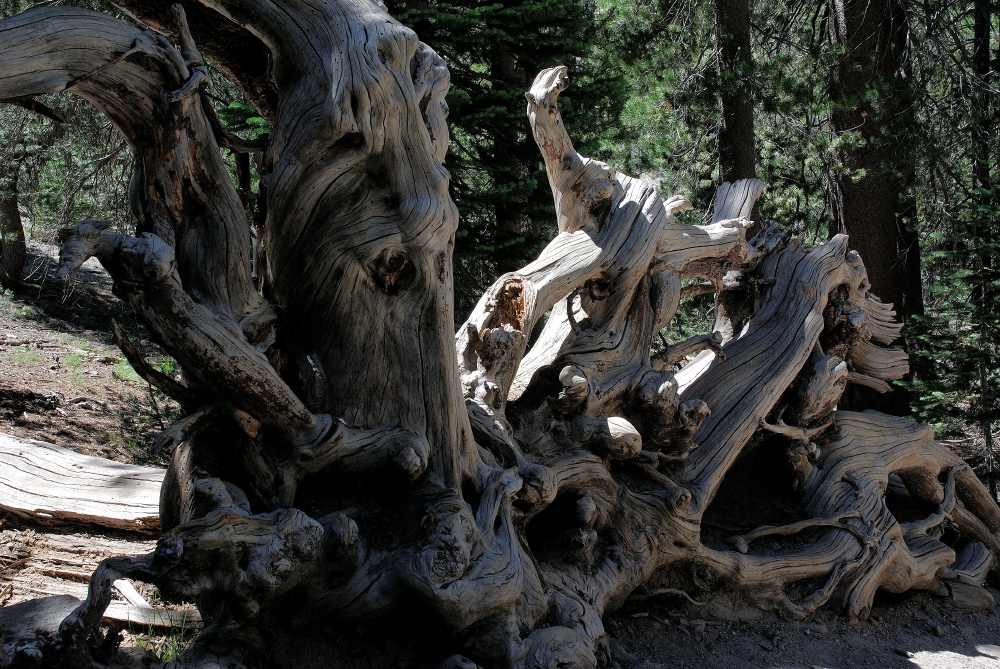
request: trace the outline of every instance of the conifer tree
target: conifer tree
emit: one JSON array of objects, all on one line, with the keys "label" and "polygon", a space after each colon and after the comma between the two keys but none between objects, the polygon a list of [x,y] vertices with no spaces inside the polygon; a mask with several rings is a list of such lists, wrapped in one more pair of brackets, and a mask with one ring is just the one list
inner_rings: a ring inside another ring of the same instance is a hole
[{"label": "conifer tree", "polygon": [[597,28],[593,5],[582,0],[506,0],[490,3],[463,1],[394,0],[388,4],[390,12],[432,44],[446,61],[451,73],[451,89],[447,99],[452,137],[447,163],[452,179],[451,192],[463,217],[456,241],[456,315],[463,318],[485,288],[499,274],[519,268],[538,253],[555,230],[555,214],[539,151],[523,124],[524,94],[539,70],[561,63],[570,67],[570,76],[580,84],[566,94],[564,113],[586,155],[594,148],[596,136],[616,121],[622,83],[613,73],[599,75],[592,56]]}]

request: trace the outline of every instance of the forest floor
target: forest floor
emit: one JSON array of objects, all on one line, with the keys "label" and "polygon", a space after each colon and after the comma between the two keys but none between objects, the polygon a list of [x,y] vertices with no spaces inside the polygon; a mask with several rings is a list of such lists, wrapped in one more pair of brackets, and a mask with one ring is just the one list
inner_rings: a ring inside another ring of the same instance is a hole
[{"label": "forest floor", "polygon": [[[113,343],[110,324],[113,317],[150,362],[169,375],[173,362],[146,338],[131,311],[111,294],[111,280],[93,260],[68,281],[56,276],[56,247],[32,244],[23,288],[16,294],[0,293],[0,432],[50,442],[89,454],[129,463],[163,465],[148,449],[154,435],[176,415],[177,407],[140,380]],[[726,621],[724,609],[702,614],[696,606],[669,600],[632,602],[605,619],[616,666],[627,668],[683,667],[717,669],[759,668],[1000,669],[1000,613],[962,610],[928,593],[879,598],[868,620],[851,624],[839,613],[823,612],[802,623],[784,621],[762,611],[755,620]],[[43,587],[15,592],[17,572],[54,570],[32,557],[32,546],[46,545],[44,530],[19,526],[0,516],[0,608],[52,593]],[[152,541],[62,533],[50,541],[94,547],[75,553],[78,564],[60,566],[59,573],[87,575],[115,545],[131,552],[151,550]],[[407,649],[347,641],[330,667],[417,667],[423,663],[404,660]],[[184,642],[184,633],[158,637],[139,632],[125,635],[128,643],[160,651]],[[367,635],[347,629],[340,633],[360,640]],[[76,583],[85,592],[85,580]]]},{"label": "forest floor", "polygon": [[156,464],[147,447],[154,435],[171,422],[179,407],[139,378],[114,343],[110,324],[113,318],[149,361],[162,371],[173,373],[173,361],[149,340],[130,308],[111,294],[112,280],[94,258],[68,279],[57,276],[57,247],[32,243],[21,289],[15,295],[9,291],[0,292],[0,432],[59,444],[87,454],[135,464]]}]

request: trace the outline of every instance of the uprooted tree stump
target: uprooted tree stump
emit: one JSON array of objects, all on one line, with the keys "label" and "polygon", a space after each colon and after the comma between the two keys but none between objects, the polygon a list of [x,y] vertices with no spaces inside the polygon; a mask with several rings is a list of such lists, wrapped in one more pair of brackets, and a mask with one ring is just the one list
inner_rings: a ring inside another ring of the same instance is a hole
[{"label": "uprooted tree stump", "polygon": [[[161,498],[162,537],[151,555],[105,560],[92,578],[89,598],[54,632],[4,648],[3,663],[82,667],[114,643],[99,627],[113,580],[124,576],[154,583],[166,598],[197,601],[206,629],[173,667],[280,666],[281,653],[267,646],[277,630],[306,643],[316,626],[403,616],[434,621],[449,634],[427,641],[429,654],[450,667],[598,667],[611,660],[601,617],[636,592],[667,592],[803,617],[826,605],[863,619],[877,591],[935,590],[943,594],[980,589],[1000,552],[1000,509],[964,462],[933,442],[931,429],[881,414],[836,410],[848,382],[884,389],[908,369],[904,353],[886,347],[900,334],[892,310],[871,294],[861,259],[840,236],[817,248],[786,242],[771,224],[746,241],[747,217],[762,188],[756,180],[723,185],[709,226],[676,224],[674,214],[691,207],[683,197],[662,201],[651,184],[576,153],[557,109],[567,69],[544,70],[527,94],[529,123],[544,157],[557,209],[559,232],[535,262],[496,281],[455,336],[451,255],[458,220],[445,173],[447,70],[436,54],[369,0],[196,0],[183,9],[159,1],[119,0],[118,5],[160,33],[88,11],[50,5],[0,22],[0,98],[19,99],[66,90],[93,102],[122,131],[138,158],[129,193],[137,234],[115,234],[104,221],[84,221],[62,233],[62,269],[69,271],[96,255],[115,280],[115,287],[184,370],[182,382],[159,374],[122,341],[139,372],[183,406],[185,415],[158,440],[173,456]],[[736,535],[706,529],[726,527],[713,503],[746,461],[778,462],[768,481],[796,500],[784,523],[746,526],[746,517],[729,519]],[[208,74],[200,48],[236,82],[273,128],[268,142],[246,143],[223,130],[203,90]],[[681,300],[707,290],[718,293],[716,331],[651,354],[654,336],[675,317]],[[252,239],[244,206],[221,157],[221,149],[262,153],[261,210],[255,213],[261,276],[251,274]],[[540,335],[529,347],[529,333],[548,314]]]}]

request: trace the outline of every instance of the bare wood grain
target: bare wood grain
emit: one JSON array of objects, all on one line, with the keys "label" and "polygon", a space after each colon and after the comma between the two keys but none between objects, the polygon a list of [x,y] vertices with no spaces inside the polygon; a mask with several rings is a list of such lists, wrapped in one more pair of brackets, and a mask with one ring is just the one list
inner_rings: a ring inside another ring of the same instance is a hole
[{"label": "bare wood grain", "polygon": [[76,453],[66,448],[38,441],[26,441],[0,433],[0,509],[24,519],[45,526],[69,526],[89,524],[153,535],[159,532],[159,496],[165,470],[119,463]]}]

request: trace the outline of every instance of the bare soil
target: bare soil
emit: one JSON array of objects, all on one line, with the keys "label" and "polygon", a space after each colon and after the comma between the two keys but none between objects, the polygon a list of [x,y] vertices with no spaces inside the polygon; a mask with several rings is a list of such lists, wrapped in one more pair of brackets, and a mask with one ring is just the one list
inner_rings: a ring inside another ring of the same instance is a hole
[{"label": "bare soil", "polygon": [[69,280],[57,276],[57,249],[52,245],[31,244],[22,288],[16,294],[0,293],[0,432],[52,442],[88,454],[136,464],[156,464],[156,460],[147,450],[153,436],[169,423],[179,407],[138,377],[113,342],[110,323],[114,319],[151,362],[171,372],[172,361],[147,339],[131,310],[111,294],[111,279],[95,260],[90,260]]},{"label": "bare soil", "polygon": [[[635,658],[637,669],[645,659],[664,667],[678,668],[734,669],[738,668],[825,669],[875,668],[882,669],[997,669],[1000,665],[1000,617],[994,612],[962,611],[925,592],[904,596],[878,599],[869,620],[851,624],[838,612],[822,611],[805,623],[789,622],[764,613],[758,620],[736,621],[692,617],[696,612],[672,610],[667,603],[641,611],[623,610],[605,621],[620,658]],[[991,590],[995,599],[1000,592]]]},{"label": "bare soil", "polygon": [[[0,432],[57,443],[85,453],[132,463],[157,464],[147,449],[154,435],[173,418],[178,408],[135,376],[113,343],[110,324],[113,317],[148,358],[169,373],[171,362],[143,333],[133,314],[111,294],[111,280],[93,260],[68,281],[56,276],[56,250],[52,246],[32,244],[23,288],[16,294],[0,294]],[[805,623],[783,621],[763,611],[753,620],[725,620],[736,612],[717,608],[709,612],[685,602],[668,598],[633,602],[605,619],[616,666],[625,669],[681,668],[734,669],[749,667],[792,669],[845,668],[1000,669],[1000,616],[996,612],[966,611],[924,592],[878,600],[869,620],[852,624],[835,612],[822,612]],[[0,608],[50,594],[84,593],[88,575],[100,559],[117,551],[133,554],[151,549],[152,543],[133,538],[77,534],[48,535],[36,529],[18,527],[0,517]],[[404,636],[398,643],[349,625],[326,637],[329,648],[320,667],[433,667],[428,658],[412,657]],[[126,634],[131,645],[162,646],[165,638]],[[57,552],[59,546],[78,546],[79,550]],[[291,648],[282,650],[286,660],[297,653]],[[301,666],[313,666],[303,656]]]}]

